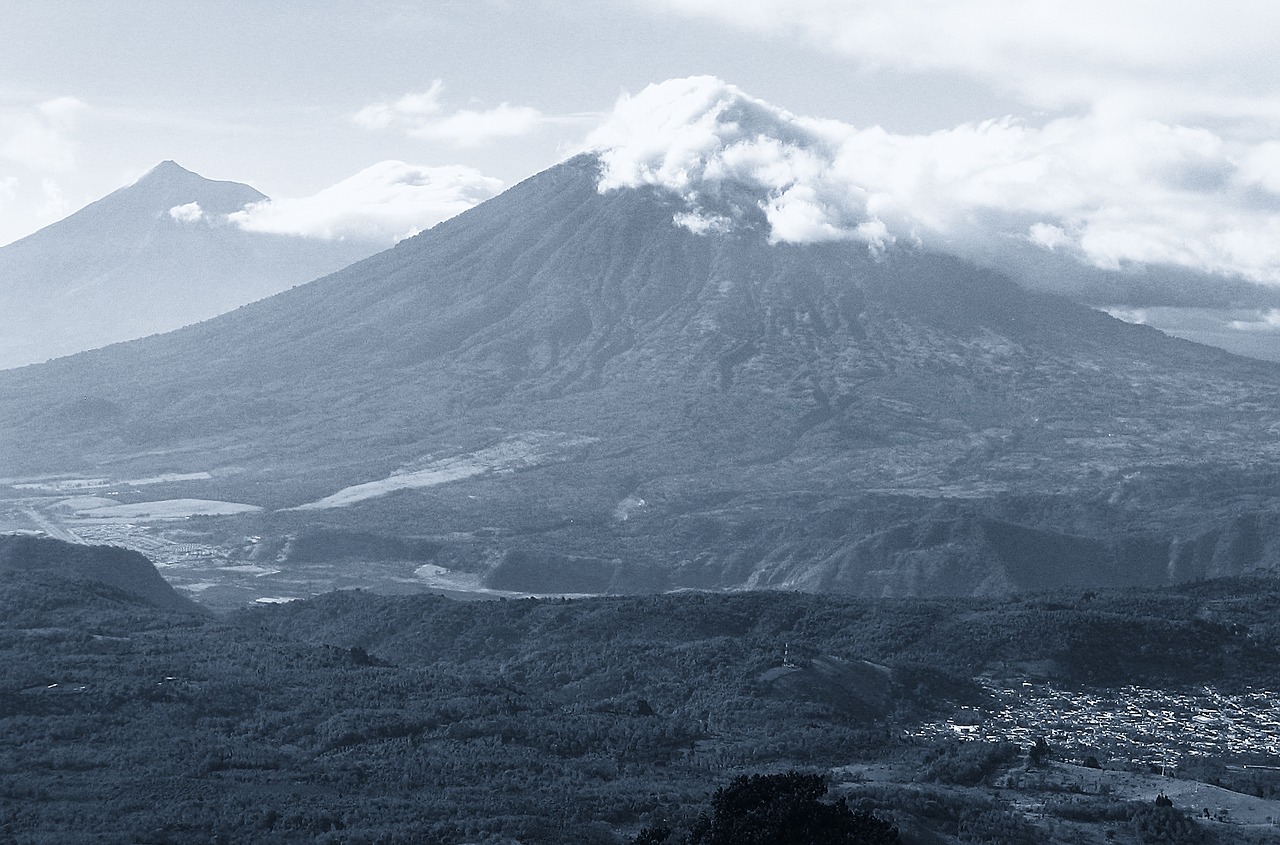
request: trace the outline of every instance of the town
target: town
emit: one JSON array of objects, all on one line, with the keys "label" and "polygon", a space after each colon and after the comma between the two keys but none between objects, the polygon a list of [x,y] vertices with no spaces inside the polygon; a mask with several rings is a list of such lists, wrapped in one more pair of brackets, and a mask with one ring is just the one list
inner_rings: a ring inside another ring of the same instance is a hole
[{"label": "town", "polygon": [[1130,685],[1112,689],[1068,689],[1043,680],[1001,681],[985,676],[979,679],[994,702],[989,710],[964,709],[947,719],[927,723],[907,731],[907,735],[928,740],[953,737],[1030,746],[1041,736],[1059,753],[1118,767],[1170,771],[1190,757],[1220,757],[1243,761],[1253,758],[1280,759],[1280,695],[1266,690],[1249,690],[1233,696],[1209,687],[1179,692]]}]

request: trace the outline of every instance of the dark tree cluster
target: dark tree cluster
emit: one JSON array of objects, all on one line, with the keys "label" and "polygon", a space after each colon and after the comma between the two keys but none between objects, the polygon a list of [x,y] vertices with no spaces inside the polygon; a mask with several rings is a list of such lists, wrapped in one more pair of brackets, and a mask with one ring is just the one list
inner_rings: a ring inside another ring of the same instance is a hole
[{"label": "dark tree cluster", "polygon": [[924,760],[924,769],[918,778],[923,781],[963,786],[976,786],[988,780],[997,773],[1008,768],[1017,762],[1020,756],[1019,747],[1011,743],[963,742],[956,741],[941,745],[927,754]]},{"label": "dark tree cluster", "polygon": [[822,800],[828,789],[821,775],[792,772],[783,774],[739,776],[729,786],[718,789],[711,801],[711,814],[703,814],[687,830],[677,831],[666,827],[646,828],[632,841],[634,845],[789,845],[897,845],[901,841],[895,826],[871,813],[851,810],[843,798],[828,802]]}]

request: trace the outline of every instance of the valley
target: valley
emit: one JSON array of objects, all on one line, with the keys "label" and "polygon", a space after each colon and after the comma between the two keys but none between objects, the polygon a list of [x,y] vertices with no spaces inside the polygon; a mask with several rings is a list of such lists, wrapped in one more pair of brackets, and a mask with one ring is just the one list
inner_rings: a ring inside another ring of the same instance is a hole
[{"label": "valley", "polygon": [[[152,560],[165,580],[190,597],[215,610],[229,610],[261,602],[296,600],[340,589],[368,589],[387,594],[441,590],[440,577],[420,578],[414,572],[422,565],[414,561],[350,560],[328,563],[290,564],[283,553],[266,551],[261,537],[227,531],[216,513],[224,503],[193,505],[184,499],[95,508],[83,512],[70,509],[65,498],[26,498],[0,501],[0,533],[30,533],[78,543],[115,546],[140,552]],[[113,514],[100,515],[108,507]],[[269,548],[280,548],[279,540]]]},{"label": "valley", "polygon": [[[191,488],[215,478],[210,472],[174,473],[140,479],[54,477],[6,479],[0,489],[0,534],[32,534],[75,543],[116,546],[145,554],[171,585],[213,610],[229,610],[260,602],[291,601],[342,589],[364,589],[390,595],[427,591],[465,597],[489,598],[530,596],[536,593],[489,588],[479,572],[456,571],[415,558],[402,559],[357,547],[330,559],[295,558],[291,530],[316,531],[305,519],[288,519],[289,511],[324,510],[390,494],[395,491],[431,487],[481,475],[502,476],[567,459],[591,441],[543,432],[532,432],[478,452],[442,459],[427,456],[384,479],[342,490],[315,503],[281,511],[287,522],[273,526],[260,506],[190,497]],[[417,536],[416,542],[435,543],[475,539],[472,535]],[[150,498],[158,492],[175,498]]]}]

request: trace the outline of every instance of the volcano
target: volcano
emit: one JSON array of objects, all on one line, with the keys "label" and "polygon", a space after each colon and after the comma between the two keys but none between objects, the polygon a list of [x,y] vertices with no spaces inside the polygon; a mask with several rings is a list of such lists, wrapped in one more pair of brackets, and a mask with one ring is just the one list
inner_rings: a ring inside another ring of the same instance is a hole
[{"label": "volcano", "polygon": [[10,317],[0,340],[0,367],[14,367],[176,328],[228,311],[354,262],[376,250],[373,245],[246,232],[227,221],[226,216],[268,198],[248,185],[207,179],[167,160],[132,184],[27,237],[0,248],[0,309]]},{"label": "volcano", "polygon": [[609,187],[605,153],[575,156],[451,220],[337,273],[180,331],[0,374],[0,457],[9,475],[184,476],[183,496],[230,498],[266,509],[241,518],[245,534],[370,533],[415,541],[439,571],[465,572],[490,588],[539,592],[629,592],[680,588],[778,588],[899,595],[964,594],[1159,582],[1272,568],[1277,556],[1275,464],[1280,453],[1280,368],[1178,339],[1018,286],[999,274],[924,248],[850,238],[798,244],[779,240],[765,212],[726,184],[691,213],[690,196],[659,185]]}]

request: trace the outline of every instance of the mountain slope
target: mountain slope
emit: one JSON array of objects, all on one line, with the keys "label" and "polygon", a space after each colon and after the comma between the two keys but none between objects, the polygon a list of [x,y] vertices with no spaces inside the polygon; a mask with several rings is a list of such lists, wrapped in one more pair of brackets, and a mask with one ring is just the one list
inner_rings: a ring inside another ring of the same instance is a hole
[{"label": "mountain slope", "polygon": [[440,561],[511,589],[624,590],[676,586],[779,586],[881,593],[1002,591],[1034,586],[1135,582],[1270,564],[1269,551],[1225,559],[1183,548],[1194,532],[1218,531],[1242,509],[1268,510],[1276,499],[1251,468],[1273,463],[1280,448],[1268,430],[1280,420],[1280,371],[1025,290],[955,258],[901,247],[876,255],[860,243],[776,244],[758,220],[729,233],[695,234],[672,222],[681,200],[658,189],[597,190],[599,161],[579,156],[446,223],[334,275],[183,331],[0,375],[0,458],[11,472],[211,473],[188,493],[304,510],[271,515],[264,531],[319,524],[443,537]]},{"label": "mountain slope", "polygon": [[0,249],[0,309],[18,317],[9,323],[0,344],[0,366],[15,366],[176,328],[223,312],[339,268],[369,254],[374,247],[361,243],[333,242],[245,232],[225,221],[226,215],[267,197],[247,185],[207,180],[167,160],[138,181],[29,236]]}]

